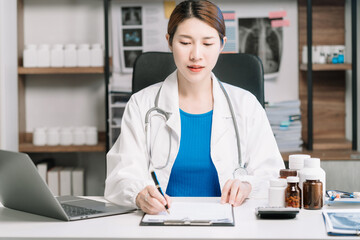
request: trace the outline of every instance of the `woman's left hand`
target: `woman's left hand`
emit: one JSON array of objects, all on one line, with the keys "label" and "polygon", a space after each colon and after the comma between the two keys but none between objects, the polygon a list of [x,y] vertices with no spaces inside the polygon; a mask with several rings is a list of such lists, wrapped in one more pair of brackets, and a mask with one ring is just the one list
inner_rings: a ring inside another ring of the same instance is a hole
[{"label": "woman's left hand", "polygon": [[240,206],[249,195],[252,189],[251,184],[247,182],[243,182],[238,179],[229,179],[225,184],[222,191],[221,199],[221,203],[229,203],[236,207],[236,206]]}]

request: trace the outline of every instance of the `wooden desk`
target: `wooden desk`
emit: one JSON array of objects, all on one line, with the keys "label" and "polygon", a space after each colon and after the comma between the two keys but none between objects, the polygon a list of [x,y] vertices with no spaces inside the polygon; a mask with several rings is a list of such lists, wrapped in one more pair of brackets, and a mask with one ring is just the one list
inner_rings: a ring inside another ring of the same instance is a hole
[{"label": "wooden desk", "polygon": [[[257,239],[358,239],[358,237],[329,237],[326,233],[321,211],[302,210],[295,219],[289,220],[259,220],[254,213],[255,206],[263,206],[267,200],[250,200],[240,207],[234,208],[235,222],[235,227],[205,227],[163,226],[159,227],[139,226],[140,221],[143,214],[141,211],[128,214],[71,222],[65,222],[0,207],[0,239],[67,239],[179,239]],[[213,198],[207,198],[208,201],[214,201],[219,199]],[[185,199],[173,199],[176,201]]]}]

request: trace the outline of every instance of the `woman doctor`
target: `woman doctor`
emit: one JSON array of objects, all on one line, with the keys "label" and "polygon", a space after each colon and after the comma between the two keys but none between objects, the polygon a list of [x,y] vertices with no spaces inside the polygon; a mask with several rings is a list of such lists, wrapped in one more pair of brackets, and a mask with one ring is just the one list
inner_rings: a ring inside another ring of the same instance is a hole
[{"label": "woman doctor", "polygon": [[[170,18],[166,37],[169,47],[173,54],[177,69],[162,82],[148,87],[134,94],[128,102],[123,116],[120,136],[107,155],[107,176],[104,196],[110,201],[118,204],[141,208],[145,213],[156,214],[164,210],[167,203],[171,209],[171,196],[221,196],[221,202],[239,206],[249,196],[266,196],[269,179],[278,176],[279,169],[285,168],[264,110],[255,97],[247,91],[218,81],[212,71],[226,42],[224,19],[220,9],[211,2],[204,0],[186,0],[177,5]],[[154,169],[163,191],[167,193],[164,198],[155,187],[150,175],[151,169]],[[168,115],[168,119],[154,111],[147,117],[148,110],[154,107],[154,103]],[[233,120],[234,115],[240,138],[241,162],[238,157],[236,131]],[[145,118],[149,118],[151,122],[150,135],[145,130]],[[240,162],[242,168],[246,167],[247,174],[236,174]],[[228,94],[235,114],[232,114],[225,94]],[[226,93],[221,90],[221,83],[225,89]]]}]

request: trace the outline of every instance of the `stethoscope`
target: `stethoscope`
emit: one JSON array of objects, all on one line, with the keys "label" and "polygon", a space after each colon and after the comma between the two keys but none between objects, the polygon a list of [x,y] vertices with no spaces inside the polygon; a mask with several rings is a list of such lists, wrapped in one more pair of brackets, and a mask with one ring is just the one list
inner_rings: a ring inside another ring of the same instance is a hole
[{"label": "stethoscope", "polygon": [[[150,164],[156,169],[162,169],[169,165],[168,164],[170,160],[171,144],[171,135],[169,132],[169,140],[170,144],[169,148],[169,152],[166,163],[161,166],[155,166],[152,161],[151,143],[150,134],[150,128],[151,122],[150,124],[151,117],[156,116],[163,118],[165,122],[169,119],[171,113],[169,113],[158,107],[159,96],[162,86],[161,86],[158,91],[155,99],[154,106],[148,110],[145,116],[145,126],[146,142],[146,146],[149,156],[149,166]],[[218,81],[220,86],[226,98],[231,114],[236,135],[237,144],[238,158],[238,167],[234,170],[233,175],[234,178],[237,178],[241,176],[247,175],[248,173],[246,169],[246,164],[242,165],[241,151],[239,131],[234,112],[232,104],[229,96],[222,84],[218,79]]]}]

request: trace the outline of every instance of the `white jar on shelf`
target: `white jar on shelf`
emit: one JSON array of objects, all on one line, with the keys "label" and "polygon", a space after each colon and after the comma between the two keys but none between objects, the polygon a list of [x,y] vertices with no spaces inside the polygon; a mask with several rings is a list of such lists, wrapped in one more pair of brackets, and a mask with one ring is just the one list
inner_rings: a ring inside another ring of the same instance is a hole
[{"label": "white jar on shelf", "polygon": [[47,129],[47,145],[52,146],[54,146],[59,145],[60,141],[60,137],[59,128],[57,127],[52,127]]},{"label": "white jar on shelf", "polygon": [[67,146],[73,144],[73,138],[72,129],[69,127],[64,127],[60,129],[60,145]]},{"label": "white jar on shelf", "polygon": [[64,54],[64,66],[67,67],[76,67],[77,65],[77,54],[76,45],[74,44],[67,44],[65,45]]},{"label": "white jar on shelf", "polygon": [[304,45],[302,51],[302,62],[303,64],[307,64],[308,60],[308,52],[307,48],[308,50],[307,46]]},{"label": "white jar on shelf", "polygon": [[89,67],[90,65],[90,45],[88,44],[80,44],[77,51],[77,66],[82,67]]},{"label": "white jar on shelf", "polygon": [[33,136],[33,145],[38,146],[42,146],[46,145],[47,141],[47,139],[46,128],[42,127],[38,127],[34,129]]},{"label": "white jar on shelf", "polygon": [[50,54],[49,45],[47,44],[43,44],[39,45],[37,53],[38,54],[38,58],[37,63],[38,67],[49,67],[50,65]]},{"label": "white jar on shelf", "polygon": [[85,131],[86,137],[86,145],[97,145],[98,143],[98,137],[97,128],[95,127],[86,127]]},{"label": "white jar on shelf", "polygon": [[63,45],[61,44],[56,44],[54,45],[53,45],[51,50],[50,53],[50,66],[53,67],[63,67],[64,65],[64,52]]},{"label": "white jar on shelf", "polygon": [[91,61],[90,65],[93,67],[99,67],[104,66],[104,60],[103,51],[101,45],[102,44],[92,44],[91,51]]},{"label": "white jar on shelf", "polygon": [[85,145],[86,141],[86,139],[85,128],[83,127],[75,127],[73,130],[73,144],[76,145]]},{"label": "white jar on shelf", "polygon": [[37,46],[34,44],[27,44],[23,52],[23,66],[26,67],[37,67]]}]

